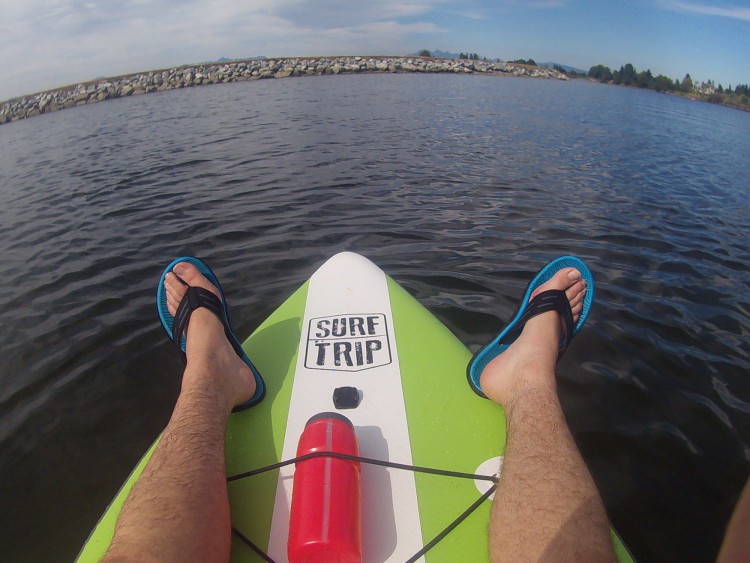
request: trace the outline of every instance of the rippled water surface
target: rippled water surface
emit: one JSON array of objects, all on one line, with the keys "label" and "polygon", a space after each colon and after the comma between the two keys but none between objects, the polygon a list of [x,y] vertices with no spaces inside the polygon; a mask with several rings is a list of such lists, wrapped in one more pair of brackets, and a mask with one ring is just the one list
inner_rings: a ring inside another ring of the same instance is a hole
[{"label": "rippled water surface", "polygon": [[238,334],[245,337],[327,258],[344,249],[367,255],[415,295],[472,348],[488,340],[512,314],[530,276],[550,258],[568,252],[585,258],[596,277],[596,302],[589,323],[560,364],[560,392],[568,420],[605,499],[611,519],[640,561],[705,561],[714,558],[726,521],[750,467],[750,187],[750,114],[655,93],[579,82],[566,83],[506,78],[398,75],[306,78],[221,85],[117,100],[0,126],[0,358],[0,510],[0,550],[5,560],[70,560],[128,473],[167,421],[179,389],[180,364],[156,320],[153,294],[161,269],[176,255],[196,254],[213,266],[229,295]]}]

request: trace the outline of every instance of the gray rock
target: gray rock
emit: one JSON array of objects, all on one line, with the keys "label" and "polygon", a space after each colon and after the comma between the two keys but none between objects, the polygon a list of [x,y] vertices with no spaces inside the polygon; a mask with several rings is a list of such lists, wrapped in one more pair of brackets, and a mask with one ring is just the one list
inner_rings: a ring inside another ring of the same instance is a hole
[{"label": "gray rock", "polygon": [[473,73],[504,74],[550,79],[568,80],[568,77],[552,69],[540,68],[497,62],[395,57],[365,58],[357,56],[351,57],[273,59],[238,61],[220,65],[197,65],[177,67],[156,73],[152,72],[78,85],[72,88],[37,94],[10,101],[0,105],[0,124],[53,111],[124,96],[128,96],[193,86],[264,78],[364,72],[417,72],[469,74]]}]

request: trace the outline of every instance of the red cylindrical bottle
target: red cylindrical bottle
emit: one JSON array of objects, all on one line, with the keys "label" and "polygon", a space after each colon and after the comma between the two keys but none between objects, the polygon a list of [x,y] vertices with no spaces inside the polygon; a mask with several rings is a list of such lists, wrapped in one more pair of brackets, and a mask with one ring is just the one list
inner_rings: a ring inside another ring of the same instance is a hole
[{"label": "red cylindrical bottle", "polygon": [[[288,541],[288,556],[290,563],[361,563],[361,493],[360,489],[361,471],[360,463],[329,457],[321,457],[297,462],[294,477]],[[309,420],[300,438],[297,451],[297,457],[319,451],[329,451],[358,456],[359,450],[354,427],[349,419],[337,413],[320,413]]]}]

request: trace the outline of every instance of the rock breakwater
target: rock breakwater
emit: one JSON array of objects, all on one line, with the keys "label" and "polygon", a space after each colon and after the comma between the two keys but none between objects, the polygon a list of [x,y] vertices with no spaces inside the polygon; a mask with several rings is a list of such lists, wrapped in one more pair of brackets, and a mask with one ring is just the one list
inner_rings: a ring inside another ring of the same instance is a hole
[{"label": "rock breakwater", "polygon": [[552,69],[503,62],[456,59],[442,59],[415,57],[309,57],[247,60],[191,65],[97,80],[8,100],[0,105],[0,124],[6,123],[46,113],[116,98],[194,86],[250,80],[315,75],[359,73],[442,73],[508,75],[564,80],[568,79],[564,74]]}]

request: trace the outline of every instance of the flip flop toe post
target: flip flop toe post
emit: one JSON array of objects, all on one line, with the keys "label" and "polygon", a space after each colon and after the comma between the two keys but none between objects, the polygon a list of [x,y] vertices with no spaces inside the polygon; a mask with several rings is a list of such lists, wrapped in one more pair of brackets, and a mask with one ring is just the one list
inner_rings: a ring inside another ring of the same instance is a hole
[{"label": "flip flop toe post", "polygon": [[[493,359],[505,351],[521,332],[526,322],[538,314],[554,309],[560,313],[565,324],[564,336],[560,344],[559,359],[573,338],[578,334],[588,318],[594,295],[594,281],[590,270],[582,260],[573,256],[562,256],[550,262],[540,270],[528,285],[520,305],[512,320],[495,339],[476,353],[467,366],[467,377],[470,387],[479,395],[486,398],[481,388],[480,377],[483,370]],[[579,271],[586,284],[586,292],[581,313],[576,323],[572,322],[570,307],[564,292],[555,290],[544,291],[530,301],[531,294],[540,286],[551,279],[558,271],[571,267]]]},{"label": "flip flop toe post", "polygon": [[[161,276],[157,290],[157,307],[162,326],[170,339],[177,347],[183,360],[186,361],[185,351],[186,347],[185,331],[190,316],[197,307],[206,307],[215,314],[222,322],[228,340],[237,354],[252,372],[256,385],[256,390],[253,396],[247,401],[233,408],[233,412],[244,410],[257,404],[265,397],[265,385],[262,377],[243,349],[240,342],[232,330],[228,314],[228,310],[224,293],[216,276],[204,262],[194,257],[180,257],[169,264]],[[212,292],[198,287],[189,287],[187,292],[174,316],[168,311],[166,291],[164,283],[166,275],[180,262],[187,262],[192,264],[213,284],[222,298],[217,298]]]}]

